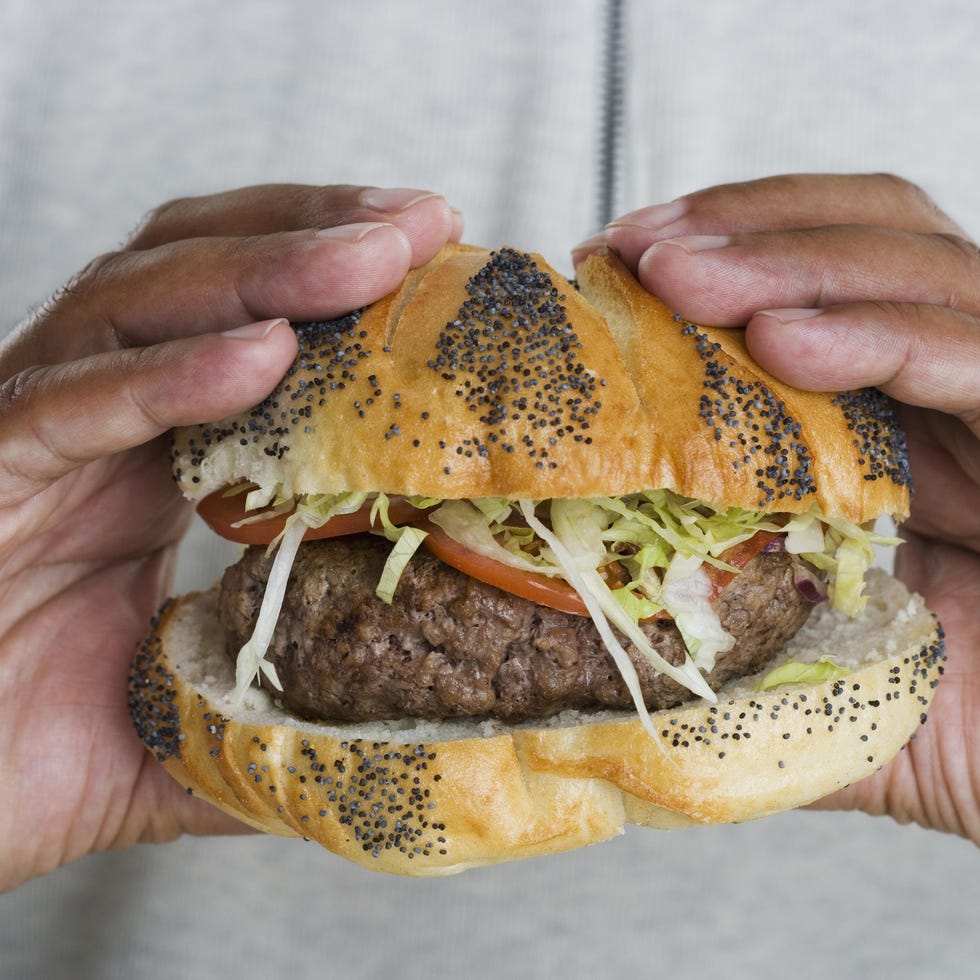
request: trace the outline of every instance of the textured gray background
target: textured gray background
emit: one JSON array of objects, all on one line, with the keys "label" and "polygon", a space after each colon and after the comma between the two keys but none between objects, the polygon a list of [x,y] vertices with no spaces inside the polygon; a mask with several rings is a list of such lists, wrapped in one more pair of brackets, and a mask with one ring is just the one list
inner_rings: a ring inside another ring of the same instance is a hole
[{"label": "textured gray background", "polygon": [[[494,4],[374,2],[101,2],[96,9],[67,0],[6,0],[0,12],[0,331],[7,328],[93,256],[115,246],[148,208],[167,198],[274,180],[392,184],[439,189],[467,215],[469,241],[535,248],[564,268],[569,247],[594,230],[602,3],[498,0]],[[666,834],[634,830],[609,845],[434,882],[392,879],[361,871],[305,843],[264,838],[193,840],[94,857],[0,898],[0,977],[406,976],[441,977],[668,975],[974,977],[979,956],[977,852],[963,841],[858,815],[795,813],[755,824]],[[886,3],[633,2],[628,19],[628,136],[620,210],[660,201],[707,184],[788,171],[893,171],[918,181],[972,234],[980,233],[978,22],[972,0]],[[207,584],[224,559],[217,544],[195,531],[184,554],[179,588]]]}]

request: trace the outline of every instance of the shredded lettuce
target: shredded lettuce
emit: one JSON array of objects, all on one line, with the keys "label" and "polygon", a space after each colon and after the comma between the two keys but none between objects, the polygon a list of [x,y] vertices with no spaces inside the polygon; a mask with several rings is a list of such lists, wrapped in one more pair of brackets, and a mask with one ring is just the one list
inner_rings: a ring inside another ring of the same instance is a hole
[{"label": "shredded lettuce", "polygon": [[[737,508],[722,509],[662,489],[617,497],[532,501],[499,499],[446,501],[429,517],[449,535],[474,552],[519,569],[564,578],[580,595],[636,699],[632,670],[616,638],[608,639],[606,626],[612,625],[627,637],[656,666],[702,697],[713,697],[700,672],[711,672],[718,655],[732,648],[735,639],[724,630],[711,602],[711,583],[703,568],[705,563],[734,572],[720,556],[760,531],[786,532],[786,549],[802,556],[828,577],[831,603],[849,615],[859,615],[866,599],[862,596],[864,576],[873,559],[873,545],[893,545],[899,542],[839,519],[828,520],[814,510],[800,516],[774,515]],[[674,620],[691,656],[685,665],[667,670],[637,625],[662,609]],[[597,570],[614,561],[630,579],[626,585],[610,589]]]},{"label": "shredded lettuce", "polygon": [[271,642],[284,598],[289,577],[296,554],[307,528],[301,520],[290,521],[280,536],[279,544],[266,586],[258,617],[252,635],[239,652],[236,662],[236,685],[233,697],[235,703],[240,705],[246,692],[255,680],[264,675],[274,688],[281,691],[282,687],[273,664],[264,658]]},{"label": "shredded lettuce", "polygon": [[819,661],[812,663],[801,663],[790,660],[771,671],[757,684],[756,691],[761,692],[787,684],[813,684],[843,678],[851,673],[850,669],[836,664],[830,657],[822,657]]},{"label": "shredded lettuce", "polygon": [[711,582],[703,570],[698,555],[686,556],[678,554],[673,558],[664,576],[662,592],[664,606],[670,613],[696,666],[708,672],[713,670],[718,653],[729,651],[734,645],[734,638],[724,630],[717,614],[711,604],[712,592]]},{"label": "shredded lettuce", "polygon": [[613,596],[632,620],[637,622],[654,617],[663,610],[663,606],[647,598],[636,590],[628,586],[624,586],[610,591]]},{"label": "shredded lettuce", "polygon": [[368,494],[363,492],[353,492],[337,494],[313,494],[300,497],[296,502],[296,516],[310,528],[319,528],[335,516],[354,513],[364,505],[368,498]]},{"label": "shredded lettuce", "polygon": [[[295,511],[287,520],[282,531],[269,545],[269,553],[276,553],[252,634],[240,650],[236,659],[236,684],[232,700],[240,705],[247,690],[255,680],[264,677],[277,690],[282,691],[282,687],[273,664],[265,659],[283,603],[290,573],[299,547],[308,528],[321,526],[335,515],[354,512],[362,506],[368,495],[360,493],[310,495],[297,501],[294,509],[292,500],[286,509]],[[247,500],[254,500],[257,507],[265,507],[279,495],[275,493],[249,493]],[[277,500],[277,510],[284,502]]]},{"label": "shredded lettuce", "polygon": [[[900,541],[839,519],[828,519],[814,509],[799,515],[774,515],[737,508],[722,509],[663,490],[652,490],[616,497],[571,498],[540,501],[500,498],[461,500],[411,499],[415,507],[434,508],[428,518],[469,551],[522,571],[563,579],[577,591],[619,670],[648,731],[654,734],[633,664],[620,641],[621,634],[656,668],[701,697],[716,700],[703,675],[712,671],[717,656],[734,645],[711,604],[712,586],[704,564],[735,572],[722,558],[725,552],[761,531],[783,532],[785,549],[804,558],[827,579],[830,602],[849,616],[858,615],[865,608],[864,576],[874,559],[874,546],[894,546]],[[236,671],[236,698],[258,677],[280,688],[273,666],[265,660],[295,555],[307,527],[318,527],[339,514],[352,513],[371,501],[372,521],[393,545],[375,590],[381,600],[390,604],[402,574],[426,535],[420,528],[392,524],[386,494],[346,493],[283,498],[278,488],[258,490],[240,486],[249,508],[265,508],[262,514],[244,521],[267,519],[270,514],[291,513],[282,532],[269,548],[277,552],[253,635],[240,651]],[[664,660],[648,641],[639,623],[663,611],[676,623],[690,656],[677,667]],[[826,679],[837,666],[824,661],[817,665],[784,665],[761,682],[767,686],[793,682],[791,671],[798,669],[803,681]],[[603,578],[603,568],[616,564],[613,587]]]},{"label": "shredded lettuce", "polygon": [[528,524],[548,546],[564,573],[564,577],[576,588],[627,686],[645,727],[656,738],[656,734],[646,707],[635,668],[610,627],[617,627],[656,668],[700,696],[716,700],[713,692],[690,661],[677,668],[664,660],[651,645],[636,622],[626,614],[622,606],[613,596],[596,569],[602,548],[602,518],[588,501],[573,499],[551,501],[552,529],[548,529],[535,515],[534,501],[519,500],[521,511]]},{"label": "shredded lettuce", "polygon": [[893,547],[902,543],[900,538],[878,534],[873,528],[865,528],[842,519],[824,517],[815,507],[806,513],[793,516],[785,525],[786,536],[785,545],[787,551],[799,555],[816,568],[826,573],[828,581],[828,597],[834,607],[850,617],[856,617],[864,611],[868,598],[863,594],[865,577],[875,558],[874,546]]},{"label": "shredded lettuce", "polygon": [[549,542],[559,561],[562,561],[567,579],[580,594],[599,632],[604,644],[612,657],[631,695],[646,730],[656,741],[658,737],[644,701],[636,671],[626,652],[620,644],[602,613],[599,597],[589,589],[572,555],[566,553],[561,543],[535,518],[533,504],[523,500],[520,507],[528,523],[544,540]]},{"label": "shredded lettuce", "polygon": [[396,526],[389,518],[389,500],[386,494],[379,493],[371,508],[371,525],[380,520],[385,537],[394,544],[387,558],[378,584],[375,591],[378,598],[390,606],[399,581],[405,569],[418,548],[426,537],[426,532],[411,525]]},{"label": "shredded lettuce", "polygon": [[[488,508],[499,516],[489,520],[480,500],[448,500],[429,515],[429,519],[443,530],[452,538],[472,552],[499,562],[508,566],[535,573],[556,576],[561,574],[560,568],[536,558],[521,548],[521,544],[530,544],[534,536],[527,527],[509,526],[505,523],[511,516],[512,505],[508,504],[505,510],[494,507]],[[500,538],[504,538],[508,544],[502,544]]]}]

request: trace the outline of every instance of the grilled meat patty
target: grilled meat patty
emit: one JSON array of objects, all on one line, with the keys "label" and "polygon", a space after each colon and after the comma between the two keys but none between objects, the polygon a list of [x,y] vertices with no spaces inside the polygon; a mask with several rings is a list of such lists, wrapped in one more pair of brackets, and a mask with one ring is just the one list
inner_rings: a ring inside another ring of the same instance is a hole
[{"label": "grilled meat patty", "polygon": [[[408,717],[431,719],[480,716],[515,722],[546,717],[568,708],[631,708],[628,690],[590,619],[552,610],[472,579],[420,549],[403,574],[390,606],[373,594],[391,545],[380,537],[364,534],[303,543],[295,562],[273,642],[267,654],[283,686],[282,701],[289,710],[306,718],[326,720],[378,720]],[[737,640],[732,650],[719,655],[707,682],[716,688],[732,678],[760,670],[804,623],[813,605],[795,588],[799,559],[780,550],[758,554],[714,601],[722,625]],[[232,658],[252,633],[271,564],[262,547],[252,547],[223,575],[220,612]],[[692,698],[690,692],[631,651],[649,709],[667,708]],[[651,643],[666,660],[677,665],[686,656],[682,638],[672,620],[655,620],[641,624]]]}]

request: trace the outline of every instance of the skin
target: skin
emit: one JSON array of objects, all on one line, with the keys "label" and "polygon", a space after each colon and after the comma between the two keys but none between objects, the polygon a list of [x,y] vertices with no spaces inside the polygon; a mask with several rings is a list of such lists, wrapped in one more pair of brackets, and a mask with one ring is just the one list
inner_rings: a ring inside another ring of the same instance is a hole
[{"label": "skin", "polygon": [[896,574],[925,597],[946,630],[948,662],[925,725],[906,749],[879,773],[816,804],[822,808],[856,809],[968,837],[980,845],[980,435],[980,256],[976,245],[914,185],[890,175],[831,176],[795,175],[711,188],[624,216],[575,250],[577,261],[599,246],[614,247],[647,288],[685,318],[708,325],[747,326],[747,343],[754,357],[772,373],[801,388],[833,391],[875,385],[897,400],[908,435],[915,488],[910,519],[900,528],[906,543],[897,551]]},{"label": "skin", "polygon": [[[293,332],[281,321],[334,317],[381,297],[461,231],[460,218],[441,197],[420,191],[278,185],[172,202],[151,213],[121,251],[98,258],[0,346],[0,784],[17,806],[0,811],[0,888],[9,888],[94,851],[193,834],[241,832],[242,826],[182,791],[146,752],[132,729],[126,706],[126,675],[133,651],[172,584],[175,552],[191,515],[169,476],[167,430],[248,409],[270,392],[296,353]],[[857,808],[980,839],[980,764],[971,716],[980,697],[975,652],[980,635],[980,504],[980,285],[976,249],[916,188],[894,178],[800,176],[716,188],[626,216],[577,251],[614,246],[649,288],[691,320],[747,327],[752,352],[766,367],[802,387],[837,389],[876,383],[905,404],[918,489],[898,570],[936,609],[948,632],[949,664],[928,724],[905,752],[876,776],[824,802],[825,806]]]},{"label": "skin", "polygon": [[154,612],[171,589],[177,545],[192,514],[169,475],[167,430],[175,425],[212,420],[246,409],[269,394],[295,356],[295,336],[283,320],[335,317],[381,297],[461,231],[459,217],[441,197],[410,189],[374,198],[367,189],[275,186],[168,204],[151,214],[122,251],[97,259],[0,347],[0,785],[13,805],[0,808],[0,887],[8,889],[93,851],[196,833],[238,832],[244,829],[175,785],[135,738],[126,705],[127,665]]}]

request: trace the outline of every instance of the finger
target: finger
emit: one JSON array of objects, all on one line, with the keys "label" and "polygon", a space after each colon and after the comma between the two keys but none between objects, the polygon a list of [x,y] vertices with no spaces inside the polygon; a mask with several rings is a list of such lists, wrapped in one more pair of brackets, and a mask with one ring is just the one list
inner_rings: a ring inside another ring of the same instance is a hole
[{"label": "finger", "polygon": [[363,224],[248,238],[192,239],[149,250],[117,253],[90,267],[57,302],[36,319],[13,342],[25,360],[19,364],[12,353],[3,359],[8,374],[34,363],[58,363],[122,347],[139,347],[183,336],[224,330],[259,320],[284,317],[293,321],[331,319],[373,302],[397,287],[409,270],[412,252],[403,232],[390,224]]},{"label": "finger", "polygon": [[974,751],[975,729],[969,711],[975,701],[977,628],[976,611],[980,595],[977,585],[977,555],[956,544],[941,544],[912,537],[896,554],[896,573],[912,590],[920,593],[945,630],[947,641],[944,675],[930,707],[927,723],[918,730],[912,742],[879,772],[830,797],[822,808],[858,808],[875,815],[887,814],[903,823],[913,822],[980,841],[980,814]]},{"label": "finger", "polygon": [[727,236],[700,236],[672,239],[652,245],[639,260],[637,275],[642,283],[682,316],[707,325],[743,325],[758,309],[822,307],[866,300],[945,305],[980,313],[980,259],[975,245],[947,235],[922,235],[878,227],[849,225],[797,231]]},{"label": "finger", "polygon": [[905,303],[859,303],[822,310],[770,310],[755,315],[747,325],[746,340],[751,354],[763,367],[792,385],[811,390],[839,391],[876,385],[899,401],[960,416],[965,421],[976,426],[980,412],[980,321],[974,316],[942,307]]},{"label": "finger", "polygon": [[[980,456],[977,452],[977,438],[980,433],[980,426],[972,430],[960,420],[947,414],[897,406],[899,417],[906,434],[914,479],[914,496],[911,516],[902,524],[901,534],[904,539],[910,531],[930,540],[944,540],[980,555],[980,511],[975,505],[977,489],[980,484]],[[906,549],[899,550],[899,558]]]},{"label": "finger", "polygon": [[336,318],[379,299],[401,284],[411,265],[411,249],[403,232],[392,224],[373,223],[343,225],[315,232],[305,231],[245,238],[199,239],[178,242],[147,252],[122,252],[99,275],[99,291],[89,290],[85,299],[96,302],[104,316],[111,320],[123,344],[137,346],[173,335],[218,331],[256,320],[281,316],[294,321]]},{"label": "finger", "polygon": [[576,264],[591,252],[602,246],[613,247],[634,272],[645,250],[656,241],[692,235],[718,235],[813,228],[831,224],[855,224],[874,225],[915,233],[940,233],[966,237],[963,231],[916,185],[889,174],[854,175],[796,174],[715,186],[686,195],[673,201],[638,210],[614,220],[602,232],[572,251]]},{"label": "finger", "polygon": [[293,184],[251,186],[208,196],[184,198],[169,202],[151,212],[132,235],[127,247],[134,249],[146,249],[188,238],[207,237],[255,236],[294,230],[335,227],[340,225],[384,222],[394,224],[403,231],[412,246],[415,266],[426,261],[448,240],[457,240],[462,230],[462,217],[441,196],[429,191],[406,188],[383,188],[348,185],[325,186],[321,187]]},{"label": "finger", "polygon": [[145,348],[116,351],[61,365],[34,368],[17,376],[0,388],[0,503],[18,503],[79,466],[147,443],[172,427],[223,418],[259,403],[277,384],[296,355],[296,336],[283,320],[248,325],[225,334],[209,334]]}]

